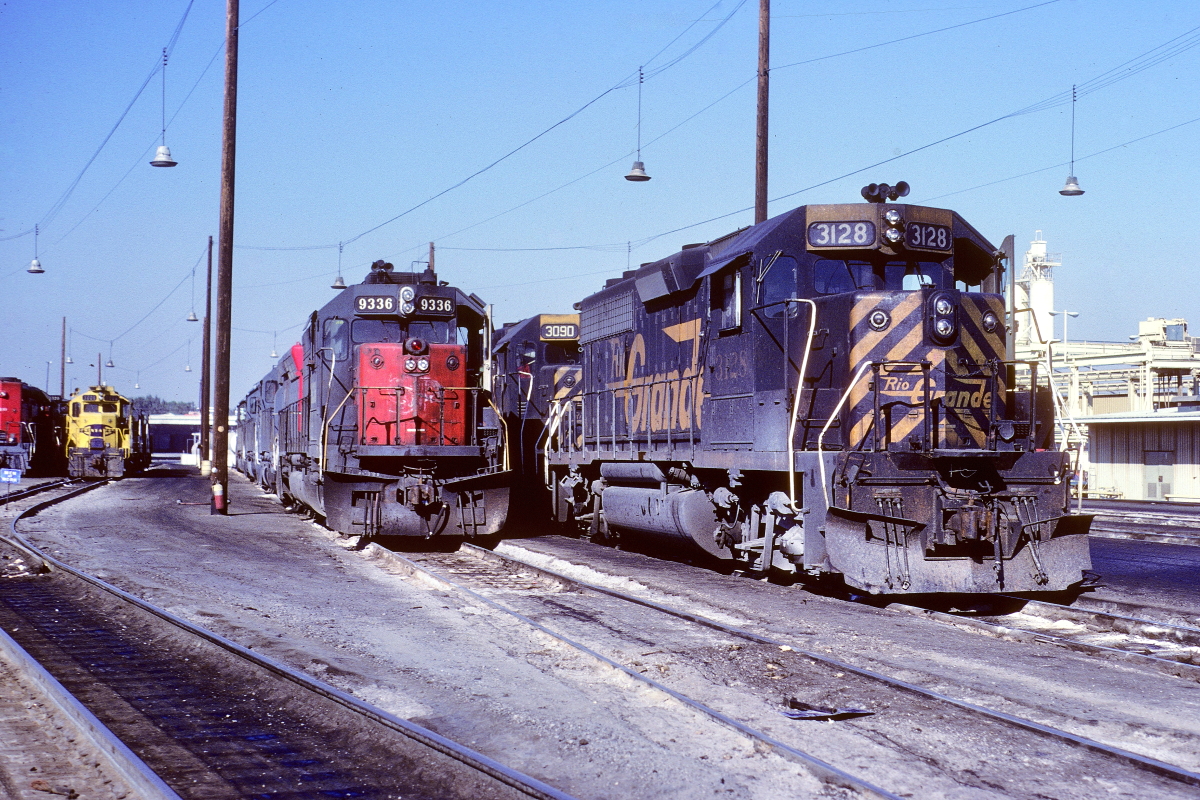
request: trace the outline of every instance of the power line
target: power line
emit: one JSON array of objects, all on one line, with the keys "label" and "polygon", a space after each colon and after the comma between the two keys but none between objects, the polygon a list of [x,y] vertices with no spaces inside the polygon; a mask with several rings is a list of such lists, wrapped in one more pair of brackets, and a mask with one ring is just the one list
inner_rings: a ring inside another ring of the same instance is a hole
[{"label": "power line", "polygon": [[[493,161],[449,187],[435,194],[394,216],[360,233],[342,240],[341,245],[350,244],[400,219],[458,188],[495,167],[572,119],[614,91],[638,84],[636,72],[624,78],[560,120]],[[651,76],[658,75],[679,63],[705,43],[730,20],[735,13],[745,4],[746,0],[740,0],[733,10],[718,22],[712,30],[684,53],[652,71]],[[335,244],[319,244],[305,246],[277,247],[237,245],[238,249],[259,250],[299,251],[327,249],[339,246]],[[680,34],[651,58],[657,58],[684,34]],[[698,23],[693,22],[684,33]],[[716,9],[716,4],[708,10]]]}]

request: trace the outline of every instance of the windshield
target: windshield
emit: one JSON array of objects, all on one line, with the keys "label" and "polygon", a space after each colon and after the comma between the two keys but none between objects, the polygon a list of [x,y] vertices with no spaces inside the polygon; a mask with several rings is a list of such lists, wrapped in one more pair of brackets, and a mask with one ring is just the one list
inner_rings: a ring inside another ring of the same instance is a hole
[{"label": "windshield", "polygon": [[820,294],[833,294],[865,289],[914,291],[923,288],[951,288],[952,276],[947,268],[940,262],[897,260],[878,262],[850,259],[819,259],[814,266],[814,290]]}]

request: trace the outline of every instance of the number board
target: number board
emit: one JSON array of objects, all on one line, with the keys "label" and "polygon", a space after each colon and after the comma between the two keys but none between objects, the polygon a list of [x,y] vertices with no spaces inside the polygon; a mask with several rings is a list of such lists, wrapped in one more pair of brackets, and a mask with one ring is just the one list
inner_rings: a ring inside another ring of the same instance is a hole
[{"label": "number board", "polygon": [[451,316],[455,315],[455,304],[452,298],[429,296],[419,296],[416,300],[416,309],[417,313],[422,315]]},{"label": "number board", "polygon": [[544,341],[567,340],[575,340],[579,338],[579,325],[572,323],[553,323],[540,325],[540,339]]},{"label": "number board", "polygon": [[355,311],[359,314],[395,314],[397,310],[397,298],[393,296],[364,295],[355,298]]},{"label": "number board", "polygon": [[950,228],[946,226],[914,222],[909,222],[906,227],[905,242],[907,247],[917,249],[948,251],[952,249],[953,241]]},{"label": "number board", "polygon": [[813,247],[846,248],[873,248],[876,243],[876,225],[870,221],[839,221],[837,222],[818,222],[810,224],[808,228],[808,244]]}]

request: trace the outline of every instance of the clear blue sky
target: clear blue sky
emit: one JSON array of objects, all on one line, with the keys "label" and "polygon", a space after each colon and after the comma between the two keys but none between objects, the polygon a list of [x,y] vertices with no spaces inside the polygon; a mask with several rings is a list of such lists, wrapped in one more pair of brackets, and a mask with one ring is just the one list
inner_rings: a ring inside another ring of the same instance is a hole
[{"label": "clear blue sky", "polygon": [[[233,387],[234,403],[269,367],[274,334],[280,352],[295,339],[306,315],[329,300],[343,240],[342,270],[353,281],[378,257],[405,269],[437,241],[439,276],[495,304],[498,323],[543,311],[560,312],[625,268],[749,224],[750,210],[695,225],[752,206],[757,4],[756,0],[558,3],[242,1],[238,122]],[[1193,282],[1200,125],[1200,106],[1200,6],[1193,2],[921,0],[773,0],[770,195],[772,215],[809,202],[854,202],[864,182],[911,182],[911,201],[956,209],[997,244],[1012,232],[1022,253],[1038,229],[1064,261],[1056,276],[1057,307],[1080,311],[1070,338],[1124,340],[1147,316],[1188,317],[1200,335],[1200,308]],[[57,392],[60,318],[66,316],[72,333],[68,389],[92,379],[97,351],[117,362],[110,376],[122,390],[188,400],[197,395],[201,326],[184,321],[193,304],[190,274],[198,263],[195,308],[202,315],[203,250],[217,232],[225,3],[196,0],[175,44],[166,74],[167,141],[179,167],[149,167],[161,128],[162,84],[156,73],[86,172],[88,163],[155,66],[187,6],[186,0],[152,4],[11,1],[0,5],[0,239],[0,276],[0,373],[44,384],[47,360]],[[1067,199],[1058,194],[1068,171],[1072,83],[1085,87],[1076,104],[1076,172],[1086,195]],[[458,183],[602,95],[599,100],[499,165],[393,222],[360,235]],[[636,145],[637,67],[644,64],[642,157],[652,181],[624,182]],[[1029,107],[1038,108],[818,188],[801,191]],[[24,272],[33,255],[35,223],[44,276]],[[675,66],[656,72],[711,33],[711,37]],[[906,37],[917,37],[847,55],[837,54]],[[1146,52],[1168,56],[1142,70]],[[1107,86],[1093,80],[1120,66]],[[1155,51],[1175,39],[1175,53]]]}]

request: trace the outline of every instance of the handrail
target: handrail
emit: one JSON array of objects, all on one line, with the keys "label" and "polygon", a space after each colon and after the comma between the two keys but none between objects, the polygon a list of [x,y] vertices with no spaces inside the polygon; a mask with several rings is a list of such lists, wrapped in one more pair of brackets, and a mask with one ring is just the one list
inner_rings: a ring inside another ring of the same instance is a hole
[{"label": "handrail", "polygon": [[[798,511],[796,493],[795,452],[794,440],[804,381],[806,376],[808,363],[814,337],[817,313],[817,307],[815,301],[807,298],[790,298],[785,304],[795,301],[809,304],[812,308],[805,350],[797,380],[797,385],[789,421],[788,440],[788,454],[789,496],[793,509]],[[785,311],[785,325],[787,315]]]},{"label": "handrail", "polygon": [[866,370],[873,367],[874,363],[867,361],[862,364],[853,379],[848,385],[835,408],[819,434],[817,442],[817,450],[818,462],[823,490],[828,491],[826,481],[826,473],[823,458],[823,439],[826,432],[840,412],[846,401]]}]

